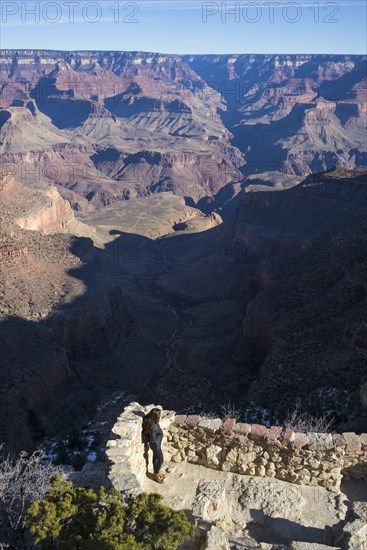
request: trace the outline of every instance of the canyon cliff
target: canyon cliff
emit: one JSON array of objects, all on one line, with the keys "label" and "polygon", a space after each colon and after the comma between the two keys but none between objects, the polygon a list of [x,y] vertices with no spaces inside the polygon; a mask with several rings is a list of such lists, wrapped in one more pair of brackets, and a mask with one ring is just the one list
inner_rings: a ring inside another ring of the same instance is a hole
[{"label": "canyon cliff", "polygon": [[172,191],[180,196],[187,196],[195,203],[203,198],[213,196],[224,184],[241,179],[240,167],[244,164],[243,154],[230,143],[230,135],[217,112],[223,104],[220,94],[212,90],[189,66],[176,56],[161,56],[157,54],[138,54],[111,52],[82,52],[78,53],[30,51],[24,52],[4,51],[0,68],[1,96],[1,142],[0,151],[2,162],[21,181],[49,181],[57,184],[61,192],[76,209],[85,210],[97,209],[110,203],[161,191]]},{"label": "canyon cliff", "polygon": [[0,62],[0,152],[2,164],[22,183],[47,182],[56,184],[60,192],[76,210],[92,211],[112,203],[163,191],[171,191],[208,212],[249,184],[288,187],[301,181],[304,176],[339,166],[351,169],[366,164],[366,57],[355,55],[252,55],[184,56],[137,52],[80,52],[3,50]]},{"label": "canyon cliff", "polygon": [[347,172],[341,169],[318,176],[311,175],[300,185],[279,193],[247,193],[238,209],[234,232],[247,249],[258,257],[257,277],[259,292],[247,306],[242,332],[250,344],[264,360],[261,364],[260,377],[251,387],[250,396],[263,405],[285,410],[294,403],[294,389],[306,408],[314,414],[334,414],[340,422],[344,422],[346,410],[354,417],[361,430],[367,419],[361,417],[362,385],[366,378],[365,370],[367,346],[366,326],[363,320],[367,312],[366,259],[366,213],[367,197],[366,172]]},{"label": "canyon cliff", "polygon": [[0,62],[0,157],[2,168],[0,195],[0,246],[1,438],[15,448],[31,447],[34,441],[82,421],[104,396],[119,390],[130,390],[142,403],[152,399],[172,408],[209,410],[229,400],[280,419],[298,403],[305,411],[333,416],[341,427],[365,432],[366,412],[366,194],[366,56],[269,55],[187,56],[115,52],[3,51]]},{"label": "canyon cliff", "polygon": [[[192,407],[206,411],[230,400],[242,406],[260,407],[274,418],[281,418],[298,404],[303,411],[333,416],[341,429],[365,430],[366,340],[366,172],[338,170],[316,176],[309,176],[303,183],[284,191],[245,191],[232,220],[189,230],[192,220],[207,221],[179,207],[175,215],[170,196],[149,206],[149,198],[141,199],[145,217],[139,217],[139,204],[122,214],[93,219],[92,212],[77,222],[69,205],[51,188],[21,186],[8,175],[1,186],[1,318],[2,438],[18,449],[85,418],[101,398],[119,389],[131,391],[143,401],[157,395],[165,405],[183,410]],[[175,219],[187,220],[163,237]],[[75,228],[85,237],[74,237]],[[167,207],[171,217],[164,218]]]}]

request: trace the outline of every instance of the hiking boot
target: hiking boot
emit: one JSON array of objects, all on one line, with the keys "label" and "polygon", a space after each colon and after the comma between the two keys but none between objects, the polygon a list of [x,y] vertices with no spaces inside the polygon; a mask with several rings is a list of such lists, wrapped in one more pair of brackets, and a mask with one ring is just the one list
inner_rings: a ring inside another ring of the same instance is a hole
[{"label": "hiking boot", "polygon": [[156,481],[158,483],[163,483],[164,479],[159,473],[154,473],[153,476],[154,481]]}]

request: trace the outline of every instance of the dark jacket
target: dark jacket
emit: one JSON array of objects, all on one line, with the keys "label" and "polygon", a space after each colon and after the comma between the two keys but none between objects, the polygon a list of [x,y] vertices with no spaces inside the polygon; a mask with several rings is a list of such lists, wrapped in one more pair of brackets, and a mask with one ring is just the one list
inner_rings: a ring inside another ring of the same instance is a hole
[{"label": "dark jacket", "polygon": [[163,436],[162,428],[158,425],[160,424],[157,424],[153,425],[152,430],[150,434],[147,434],[142,431],[142,443],[149,444],[154,447],[160,447]]},{"label": "dark jacket", "polygon": [[162,429],[161,428],[159,424],[154,424],[150,436],[149,443],[150,441],[151,446],[155,446],[160,447],[162,441],[163,435]]}]

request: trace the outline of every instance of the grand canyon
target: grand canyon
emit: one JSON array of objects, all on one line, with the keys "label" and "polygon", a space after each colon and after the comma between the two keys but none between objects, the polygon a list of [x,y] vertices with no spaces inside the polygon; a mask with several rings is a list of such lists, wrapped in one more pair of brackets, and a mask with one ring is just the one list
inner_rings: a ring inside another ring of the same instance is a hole
[{"label": "grand canyon", "polygon": [[[100,404],[123,391],[145,406],[152,401],[181,415],[216,416],[228,402],[245,424],[281,427],[291,411],[331,421],[333,433],[361,434],[360,459],[365,467],[367,416],[367,55],[286,54],[178,55],[139,52],[24,50],[2,50],[0,61],[0,439],[11,452],[31,451],[49,438],[60,438],[94,418]],[[179,419],[170,433],[171,449],[182,426]],[[205,548],[251,548],[224,544]]]}]

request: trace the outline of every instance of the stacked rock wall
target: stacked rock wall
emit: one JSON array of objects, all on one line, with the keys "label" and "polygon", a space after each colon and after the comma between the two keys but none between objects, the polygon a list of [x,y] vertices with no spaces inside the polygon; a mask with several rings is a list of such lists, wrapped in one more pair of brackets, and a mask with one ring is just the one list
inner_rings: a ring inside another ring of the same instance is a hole
[{"label": "stacked rock wall", "polygon": [[[107,444],[106,454],[110,465],[109,470],[109,480],[113,487],[119,490],[133,495],[141,492],[141,488],[146,472],[146,465],[144,455],[144,447],[141,440],[142,417],[154,407],[162,408],[160,406],[152,405],[144,407],[137,403],[131,403],[118,418],[111,432],[110,438]],[[162,411],[162,418],[160,424],[164,432],[171,425],[174,418],[174,411]]]},{"label": "stacked rock wall", "polygon": [[358,435],[354,433],[332,434],[295,432],[291,429],[275,426],[269,428],[256,424],[237,423],[234,419],[228,419],[224,422],[218,419],[210,419],[192,415],[193,416],[176,416],[168,432],[168,451],[173,462],[187,461],[223,471],[228,471],[241,474],[271,477],[299,484],[316,485],[331,488],[338,488],[343,475],[359,479],[367,477],[367,434]]},{"label": "stacked rock wall", "polygon": [[[358,435],[354,433],[332,434],[294,432],[292,429],[275,426],[268,428],[263,425],[239,423],[230,418],[223,422],[219,419],[211,419],[194,415],[177,417],[173,411],[162,411],[162,418],[160,423],[164,433],[163,451],[166,461],[181,462],[185,461],[219,470],[248,475],[275,478],[299,484],[312,485],[338,489],[343,475],[358,479],[367,478],[367,434]],[[143,416],[155,405],[144,407],[136,403],[131,403],[121,414],[112,430],[106,453],[110,463],[109,479],[113,486],[121,490],[133,493],[140,492],[146,471],[143,446],[141,442],[141,425]]]}]

